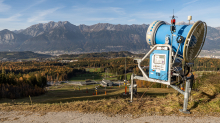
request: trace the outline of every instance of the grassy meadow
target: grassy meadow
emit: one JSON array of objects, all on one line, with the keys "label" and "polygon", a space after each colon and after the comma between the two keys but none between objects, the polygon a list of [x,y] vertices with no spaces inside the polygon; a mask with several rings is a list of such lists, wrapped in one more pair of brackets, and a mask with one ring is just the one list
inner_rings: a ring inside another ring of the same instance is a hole
[{"label": "grassy meadow", "polygon": [[[12,100],[10,99],[0,99],[0,110],[11,111],[24,111],[39,112],[44,114],[48,112],[69,111],[78,111],[87,113],[88,112],[92,113],[95,112],[101,112],[111,116],[117,114],[131,114],[136,117],[140,116],[144,114],[151,115],[169,115],[176,114],[174,115],[197,116],[220,116],[220,77],[219,73],[202,73],[202,76],[197,76],[193,86],[193,89],[190,96],[188,106],[188,110],[190,110],[191,114],[183,114],[178,110],[183,108],[183,104],[184,96],[180,94],[172,88],[138,88],[138,94],[134,96],[134,99],[132,103],[130,101],[130,95],[123,95],[124,90],[124,86],[118,87],[119,86],[110,87],[106,87],[107,94],[105,95],[105,87],[98,87],[98,95],[92,95],[96,93],[95,92],[93,85],[81,86],[79,91],[79,86],[75,86],[70,84],[63,84],[55,86],[50,86],[47,93],[43,95],[39,96]],[[86,88],[88,88],[88,93],[86,92]]]},{"label": "grassy meadow", "polygon": [[[104,78],[107,80],[113,80],[113,81],[117,80],[117,75],[116,73],[112,73],[108,72],[109,73],[105,72],[101,72],[100,69],[101,68],[86,68],[86,72],[87,71],[89,72],[85,74],[81,74],[73,77],[68,81],[84,81],[88,79],[92,80],[94,79],[96,81],[100,81]],[[127,80],[131,80],[130,79],[132,73],[128,73],[126,74],[127,76]]]},{"label": "grassy meadow", "polygon": [[[44,95],[31,97],[32,103],[58,103],[62,102],[62,103],[78,101],[89,100],[96,100],[103,99],[116,98],[122,96],[125,90],[125,86],[121,86],[105,87],[107,88],[98,85],[98,84],[93,85],[79,86],[66,83],[64,84],[63,84],[55,86],[51,86],[48,88],[48,92],[45,94]],[[146,91],[145,95],[156,95],[154,96],[160,95],[164,96],[170,93],[174,93],[176,91],[172,89],[156,88],[138,88],[139,95],[144,93]],[[1,103],[21,102],[26,103],[30,103],[30,98],[26,97],[27,98],[17,99],[13,99],[15,100],[9,99],[1,99],[0,102]],[[99,86],[97,90],[97,96],[96,94],[95,87],[98,86]],[[128,87],[127,89],[127,93],[129,91]],[[106,90],[106,94],[105,96],[105,92]],[[125,96],[128,97],[129,99],[129,96]]]}]

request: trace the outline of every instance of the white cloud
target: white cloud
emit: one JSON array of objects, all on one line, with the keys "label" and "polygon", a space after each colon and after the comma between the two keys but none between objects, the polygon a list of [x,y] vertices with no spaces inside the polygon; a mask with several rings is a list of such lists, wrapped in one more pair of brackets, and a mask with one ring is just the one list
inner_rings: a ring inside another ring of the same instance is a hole
[{"label": "white cloud", "polygon": [[132,19],[128,20],[128,22],[133,22],[137,20],[135,19]]},{"label": "white cloud", "polygon": [[20,18],[21,14],[16,14],[12,16],[7,18],[0,18],[0,22],[4,22],[2,23],[7,22],[14,21],[12,22],[16,21],[19,21],[19,16]]},{"label": "white cloud", "polygon": [[[1,25],[0,29],[6,29],[4,28],[12,30],[19,29],[29,26],[30,26],[30,24],[26,24],[27,20],[26,18],[22,18],[22,16],[27,16],[27,13],[23,13],[26,11],[32,8],[33,7],[38,5],[42,3],[47,0],[40,0],[36,2],[35,2],[27,7],[23,7],[24,9],[19,11],[13,12],[13,14],[12,15],[8,14],[6,15],[9,17],[1,18],[0,17],[0,22],[5,25]],[[4,1],[5,0],[0,0],[0,12],[9,10],[11,7],[3,3]],[[41,21],[44,22],[49,22],[47,21]]]},{"label": "white cloud", "polygon": [[131,17],[137,18],[148,19],[161,19],[169,17],[171,15],[166,14],[168,13],[158,12],[154,13],[142,12],[139,12],[131,14]]},{"label": "white cloud", "polygon": [[191,15],[189,14],[204,17],[206,15],[210,15],[215,13],[219,13],[220,11],[220,6],[204,7],[206,8],[202,7],[197,6],[199,7],[194,7],[193,9],[193,6],[189,6],[185,7],[176,13],[176,14],[180,14],[180,15],[184,14]]},{"label": "white cloud", "polygon": [[35,6],[40,4],[46,1],[47,0],[40,0],[36,2],[26,8],[21,11],[22,12],[26,11],[26,10],[30,9]]},{"label": "white cloud", "polygon": [[104,13],[112,13],[121,15],[126,14],[124,10],[124,9],[116,7],[110,7],[100,8],[96,8],[82,7],[73,6],[73,10],[77,12],[77,11],[81,13],[79,14],[82,14],[87,13],[87,14],[91,13],[95,14]]},{"label": "white cloud", "polygon": [[220,19],[218,18],[208,18],[203,21],[206,22],[207,26],[216,27],[220,27],[219,25]]},{"label": "white cloud", "polygon": [[113,0],[89,0],[88,4],[89,3],[111,3],[115,1]]},{"label": "white cloud", "polygon": [[178,20],[182,20],[186,21],[188,15],[192,15],[192,20],[195,21],[201,20],[207,22],[208,27],[209,26],[213,26],[214,27],[219,26],[219,19],[217,19],[219,14],[220,14],[220,7],[219,5],[210,7],[206,6],[208,7],[200,7],[202,6],[194,7],[192,10],[192,5],[190,6],[185,7],[179,11],[174,15],[177,15],[178,16]]},{"label": "white cloud", "polygon": [[111,9],[109,10],[112,11],[116,13],[121,15],[126,14],[124,10],[122,8],[111,7],[107,9]]},{"label": "white cloud", "polygon": [[189,2],[183,4],[184,6],[190,4],[197,2],[199,0],[193,0]]},{"label": "white cloud", "polygon": [[85,20],[89,21],[112,21],[116,19],[117,18],[89,18]]},{"label": "white cloud", "polygon": [[[89,25],[99,23],[126,24],[140,24],[144,23],[149,24],[156,20],[161,20],[170,22],[171,17],[173,8],[169,8],[164,9],[161,7],[154,11],[148,8],[144,9],[139,8],[136,10],[131,11],[127,5],[140,4],[146,0],[139,0],[133,1],[129,0],[124,3],[119,1],[116,8],[115,3],[118,1],[112,0],[89,0],[84,3],[76,2],[74,4],[75,6],[70,5],[70,10],[68,5],[66,5],[65,9],[59,10],[61,9],[60,4],[50,4],[50,6],[54,6],[54,8],[44,8],[49,6],[47,5],[43,5],[45,1],[50,1],[48,0],[42,0],[34,1],[29,4],[25,6],[21,7],[23,9],[17,9],[15,12],[10,6],[5,4],[4,0],[0,0],[0,12],[10,10],[4,16],[0,16],[0,21],[2,24],[1,28],[5,27],[6,28],[18,29],[25,28],[31,25],[39,23],[46,23],[50,21],[69,21],[74,24],[78,25],[81,24],[85,24]],[[181,8],[175,8],[175,16],[178,16],[177,21],[187,21],[187,16],[192,15],[194,21],[201,20],[206,22],[210,26],[219,26],[219,19],[218,15],[220,15],[220,5],[214,4],[206,5],[198,0],[184,0],[180,3]],[[156,0],[148,0],[151,2]],[[60,3],[64,5],[66,3]],[[166,12],[169,10],[171,12]],[[123,5],[126,4],[126,7]],[[157,0],[155,1],[161,1]]]},{"label": "white cloud", "polygon": [[29,18],[28,18],[27,22],[45,22],[45,20],[44,20],[46,16],[51,14],[58,10],[59,9],[64,8],[62,7],[58,7],[54,8],[42,11],[35,13],[37,14],[33,16]]},{"label": "white cloud", "polygon": [[4,12],[9,10],[9,9],[12,7],[3,3],[4,1],[5,0],[0,0],[0,12]]}]

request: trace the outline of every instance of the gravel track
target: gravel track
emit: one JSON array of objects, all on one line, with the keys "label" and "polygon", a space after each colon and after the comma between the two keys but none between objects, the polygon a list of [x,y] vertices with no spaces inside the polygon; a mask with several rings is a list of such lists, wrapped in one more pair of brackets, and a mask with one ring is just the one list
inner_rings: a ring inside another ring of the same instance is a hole
[{"label": "gravel track", "polygon": [[215,123],[219,123],[220,121],[220,117],[214,117],[210,116],[202,117],[195,117],[175,116],[145,116],[137,118],[133,118],[129,115],[119,116],[121,115],[110,117],[105,115],[101,113],[92,113],[94,114],[86,113],[82,113],[74,111],[75,112],[51,112],[44,114],[34,113],[23,111],[12,111],[10,112],[0,111],[0,122],[5,123],[161,123],[159,122],[166,123]]}]

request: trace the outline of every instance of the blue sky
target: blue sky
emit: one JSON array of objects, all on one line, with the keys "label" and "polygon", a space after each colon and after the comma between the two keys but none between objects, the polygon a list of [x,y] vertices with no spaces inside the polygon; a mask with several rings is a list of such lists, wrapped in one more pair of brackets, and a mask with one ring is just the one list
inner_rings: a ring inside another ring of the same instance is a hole
[{"label": "blue sky", "polygon": [[68,21],[73,24],[77,25],[82,24],[91,25],[99,23],[124,24],[149,24],[156,20],[162,20],[170,22],[170,15],[171,17],[174,9],[176,17],[178,15],[177,21],[183,21],[187,22],[187,16],[192,15],[193,21],[201,20],[206,22],[208,26],[216,27],[220,26],[220,0],[0,0],[0,30],[4,29],[15,30],[24,29],[34,24],[42,23],[46,23],[50,21]]}]

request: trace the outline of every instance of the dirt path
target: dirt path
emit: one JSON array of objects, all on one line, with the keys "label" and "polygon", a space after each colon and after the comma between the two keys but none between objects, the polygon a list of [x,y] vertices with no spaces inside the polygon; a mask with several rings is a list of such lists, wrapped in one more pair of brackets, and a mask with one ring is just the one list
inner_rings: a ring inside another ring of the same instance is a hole
[{"label": "dirt path", "polygon": [[137,118],[130,118],[132,117],[128,115],[122,116],[124,117],[120,116],[109,117],[103,114],[99,113],[91,114],[87,113],[87,114],[76,112],[50,112],[44,115],[36,113],[26,112],[18,112],[14,111],[8,112],[1,111],[0,114],[0,122],[7,123],[153,123],[157,122],[170,123],[175,123],[179,122],[183,123],[185,122],[190,123],[194,122],[195,123],[205,123],[207,122],[212,123],[216,123],[220,122],[220,117],[208,117],[210,116],[204,117],[197,117],[169,116],[145,116]]}]

